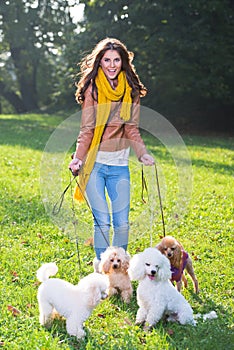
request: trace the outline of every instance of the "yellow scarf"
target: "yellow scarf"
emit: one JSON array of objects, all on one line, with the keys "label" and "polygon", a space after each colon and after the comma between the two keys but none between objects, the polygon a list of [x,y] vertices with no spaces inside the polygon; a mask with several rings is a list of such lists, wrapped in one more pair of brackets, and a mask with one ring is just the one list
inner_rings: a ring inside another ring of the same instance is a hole
[{"label": "yellow scarf", "polygon": [[118,84],[115,90],[112,88],[103,71],[100,66],[95,82],[97,87],[98,93],[98,100],[96,118],[96,123],[93,138],[85,161],[79,174],[78,180],[79,186],[75,186],[74,198],[79,201],[84,200],[83,196],[89,177],[94,165],[101,138],[111,110],[111,101],[118,101],[122,99],[122,103],[121,107],[120,116],[124,121],[128,121],[131,116],[131,106],[132,102],[131,95],[131,88],[127,81],[125,72],[121,71],[118,76]]}]

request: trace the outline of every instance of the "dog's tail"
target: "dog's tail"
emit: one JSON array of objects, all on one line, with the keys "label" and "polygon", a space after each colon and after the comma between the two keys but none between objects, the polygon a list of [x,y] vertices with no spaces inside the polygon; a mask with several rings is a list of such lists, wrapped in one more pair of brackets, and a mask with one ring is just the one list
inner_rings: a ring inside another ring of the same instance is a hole
[{"label": "dog's tail", "polygon": [[37,278],[40,282],[44,282],[49,279],[50,276],[54,276],[58,271],[58,267],[57,267],[56,263],[50,262],[52,263],[46,263],[41,266],[37,271]]}]

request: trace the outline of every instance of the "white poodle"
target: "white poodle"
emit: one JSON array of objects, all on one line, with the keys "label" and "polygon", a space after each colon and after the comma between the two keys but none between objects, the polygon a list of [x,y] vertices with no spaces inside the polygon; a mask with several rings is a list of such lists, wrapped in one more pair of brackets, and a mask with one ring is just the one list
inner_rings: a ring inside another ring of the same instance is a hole
[{"label": "white poodle", "polygon": [[131,279],[139,281],[139,284],[137,290],[137,302],[139,307],[136,318],[136,324],[143,325],[145,324],[145,330],[152,328],[164,315],[168,316],[168,321],[177,321],[182,324],[189,324],[196,325],[193,316],[193,310],[182,294],[179,293],[169,280],[171,278],[170,261],[155,248],[147,248],[141,253],[134,255],[130,261],[130,266],[128,272]]},{"label": "white poodle", "polygon": [[68,334],[76,336],[78,339],[84,337],[85,333],[83,329],[83,323],[90,315],[93,309],[97,306],[101,299],[105,299],[107,296],[106,290],[107,291],[109,284],[108,280],[105,276],[98,273],[91,273],[79,281],[78,285],[73,285],[66,281],[56,278],[49,279],[49,277],[54,275],[57,273],[58,269],[55,263],[46,263],[41,266],[37,272],[37,277],[39,281],[44,282],[39,286],[37,298],[38,298],[40,315],[39,318],[40,324],[47,325],[52,321],[53,313],[56,312],[61,316],[66,317],[66,327]]}]

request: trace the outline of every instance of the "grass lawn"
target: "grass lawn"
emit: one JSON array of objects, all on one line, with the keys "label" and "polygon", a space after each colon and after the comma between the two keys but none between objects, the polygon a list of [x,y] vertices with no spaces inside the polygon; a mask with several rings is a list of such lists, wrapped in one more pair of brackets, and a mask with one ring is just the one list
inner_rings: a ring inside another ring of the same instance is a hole
[{"label": "grass lawn", "polygon": [[[180,240],[193,259],[194,268],[200,284],[200,295],[194,295],[191,280],[187,290],[183,290],[183,294],[190,303],[195,314],[216,311],[219,318],[205,321],[199,319],[196,327],[187,326],[160,321],[152,332],[146,333],[139,327],[134,325],[137,310],[136,297],[136,285],[134,281],[134,295],[129,305],[124,304],[118,297],[113,297],[102,302],[85,323],[86,336],[84,340],[78,341],[66,333],[64,320],[55,320],[50,330],[41,327],[38,320],[37,288],[36,272],[43,262],[55,261],[59,269],[57,276],[76,284],[82,276],[92,272],[93,248],[86,240],[92,236],[92,221],[91,214],[85,204],[73,207],[70,189],[66,194],[62,209],[58,215],[52,216],[51,211],[70,178],[67,166],[74,141],[73,136],[66,146],[66,153],[62,150],[63,139],[58,138],[55,150],[48,142],[57,126],[67,117],[63,115],[0,115],[0,189],[1,193],[0,210],[0,218],[1,280],[0,347],[7,350],[26,349],[56,350],[61,349],[128,349],[201,349],[210,350],[233,349],[234,340],[233,327],[233,278],[234,180],[233,176],[234,142],[232,137],[205,136],[184,136],[183,139],[191,161],[186,172],[178,179],[178,169],[167,148],[150,135],[144,135],[148,148],[157,161],[162,194],[166,233],[173,235]],[[132,190],[130,220],[132,224],[128,251],[131,255],[159,242],[162,232],[162,226],[153,169],[145,169],[149,192],[149,197],[145,205],[141,199],[141,167],[133,155],[130,162]],[[78,124],[73,128],[76,135],[78,131]],[[77,224],[75,233],[74,214]]]}]

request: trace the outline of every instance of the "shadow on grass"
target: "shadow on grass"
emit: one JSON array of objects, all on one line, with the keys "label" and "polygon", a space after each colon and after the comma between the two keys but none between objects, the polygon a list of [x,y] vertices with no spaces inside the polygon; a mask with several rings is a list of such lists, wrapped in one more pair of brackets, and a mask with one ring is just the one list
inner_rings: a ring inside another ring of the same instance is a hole
[{"label": "shadow on grass", "polygon": [[41,150],[45,148],[44,147],[49,137],[57,126],[63,121],[65,117],[59,116],[35,115],[31,115],[31,120],[29,116],[22,116],[22,119],[12,118],[8,118],[0,117],[0,144],[15,146],[17,145],[37,150]]},{"label": "shadow on grass", "polygon": [[[217,305],[210,299],[203,300],[198,296],[194,294],[194,298],[202,305],[202,315],[215,310],[219,318],[203,321],[203,318],[198,319],[195,327],[188,325],[182,325],[162,320],[156,325],[152,331],[146,332],[140,327],[136,327],[134,324],[137,307],[136,302],[134,297],[129,305],[125,306],[117,296],[111,298],[111,307],[103,310],[101,316],[99,315],[96,317],[108,318],[113,313],[115,319],[108,329],[108,334],[105,328],[100,327],[100,321],[95,326],[100,328],[98,334],[96,328],[93,334],[90,328],[84,327],[86,334],[84,339],[78,340],[74,337],[69,336],[66,332],[65,321],[59,320],[55,320],[50,332],[53,337],[59,337],[61,342],[69,345],[71,349],[86,349],[87,344],[90,348],[97,349],[109,349],[108,336],[113,340],[113,334],[115,334],[116,344],[116,349],[118,349],[118,333],[120,325],[125,329],[125,335],[128,340],[128,346],[126,349],[131,350],[136,349],[135,345],[131,347],[131,344],[136,344],[136,338],[138,338],[138,343],[142,349],[152,349],[152,343],[155,337],[155,345],[159,338],[166,339],[169,349],[173,349],[188,350],[186,349],[198,350],[203,349],[208,350],[233,349],[233,344],[232,340],[233,334],[231,328],[227,323],[231,324],[232,314],[219,305]],[[129,316],[124,318],[118,318],[118,312],[128,312]],[[163,350],[164,347],[157,346],[157,350]],[[107,341],[103,343],[104,337]],[[123,340],[119,338],[119,342]],[[125,321],[128,317],[128,322]],[[94,328],[96,323],[93,323]]]},{"label": "shadow on grass", "polygon": [[[202,317],[197,319],[197,325],[194,327],[186,326],[181,326],[177,324],[171,324],[170,328],[172,335],[168,338],[171,345],[180,344],[180,350],[192,349],[195,350],[201,349],[210,350],[220,350],[222,349],[229,350],[233,349],[233,333],[231,327],[231,321],[234,316],[220,305],[216,305],[213,301],[209,299],[203,300],[195,294],[193,297],[200,301],[204,308],[200,312],[202,316],[214,310],[217,314],[218,318],[214,319],[208,319],[204,321]],[[184,327],[184,331],[180,328]],[[196,315],[196,312],[193,313]]]},{"label": "shadow on grass", "polygon": [[234,163],[233,165],[229,165],[218,162],[214,162],[205,160],[194,160],[193,158],[192,163],[195,167],[197,167],[201,168],[202,167],[211,170],[215,173],[218,173],[233,176],[233,171]]},{"label": "shadow on grass", "polygon": [[39,196],[27,199],[19,197],[13,198],[4,198],[4,207],[1,208],[1,225],[8,224],[22,224],[27,221],[31,224],[38,222],[39,218],[41,221],[42,219],[49,222],[50,218],[46,214],[43,205]]},{"label": "shadow on grass", "polygon": [[[205,137],[197,137],[185,137],[184,141],[186,146],[187,145],[191,147],[207,149],[209,152],[211,148],[224,149],[222,150],[234,151],[234,145],[233,138],[229,137],[226,138],[222,137],[213,138]],[[194,156],[191,160],[193,166],[199,167],[203,167],[207,169],[210,169],[217,173],[225,174],[229,175],[233,175],[233,164],[229,165],[218,161],[218,159],[214,162],[209,160],[195,159]],[[142,132],[147,138],[146,144],[148,149],[154,154],[156,161],[158,160],[168,162],[171,158],[169,151],[157,140],[151,136],[149,136],[146,132]],[[184,162],[183,159],[180,159],[178,155],[178,161]]]}]

